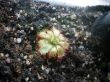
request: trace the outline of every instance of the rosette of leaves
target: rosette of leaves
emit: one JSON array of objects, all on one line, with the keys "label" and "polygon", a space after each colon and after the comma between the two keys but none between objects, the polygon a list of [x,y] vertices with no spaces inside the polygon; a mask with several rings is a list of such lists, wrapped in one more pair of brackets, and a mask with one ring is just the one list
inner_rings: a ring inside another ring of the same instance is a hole
[{"label": "rosette of leaves", "polygon": [[55,28],[50,28],[52,29],[47,29],[43,30],[37,34],[37,40],[38,42],[37,47],[37,51],[40,55],[45,56],[45,57],[51,59],[49,58],[54,58],[61,59],[66,55],[66,51],[67,51],[69,47],[69,43],[67,39],[68,38],[65,38],[63,34],[57,29]]}]

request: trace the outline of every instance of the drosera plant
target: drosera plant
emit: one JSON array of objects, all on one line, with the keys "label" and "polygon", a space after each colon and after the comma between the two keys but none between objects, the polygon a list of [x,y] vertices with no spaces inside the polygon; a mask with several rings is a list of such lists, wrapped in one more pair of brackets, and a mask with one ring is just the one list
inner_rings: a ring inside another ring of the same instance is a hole
[{"label": "drosera plant", "polygon": [[49,29],[44,29],[38,33],[36,38],[37,42],[37,46],[36,49],[37,53],[38,53],[42,56],[47,59],[51,59],[51,58],[59,60],[63,60],[62,59],[66,54],[66,53],[69,48],[69,43],[67,38],[65,37],[64,36],[60,31],[61,30],[59,30],[54,27],[53,27]]}]

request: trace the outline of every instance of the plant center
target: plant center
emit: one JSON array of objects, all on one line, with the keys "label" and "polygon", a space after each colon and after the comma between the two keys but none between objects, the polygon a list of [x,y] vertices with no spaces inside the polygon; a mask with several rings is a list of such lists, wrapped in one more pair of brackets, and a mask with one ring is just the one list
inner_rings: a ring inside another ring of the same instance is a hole
[{"label": "plant center", "polygon": [[49,43],[55,46],[59,44],[59,38],[55,36],[52,36],[49,41]]}]

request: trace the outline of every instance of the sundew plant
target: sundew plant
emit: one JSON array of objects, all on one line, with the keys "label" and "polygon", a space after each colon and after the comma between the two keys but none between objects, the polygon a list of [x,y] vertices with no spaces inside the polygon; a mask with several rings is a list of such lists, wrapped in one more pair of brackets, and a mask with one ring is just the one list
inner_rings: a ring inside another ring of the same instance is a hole
[{"label": "sundew plant", "polygon": [[38,40],[37,47],[37,52],[42,56],[44,56],[50,59],[50,58],[54,58],[61,59],[66,55],[66,51],[67,51],[69,47],[69,43],[67,39],[68,38],[65,38],[63,34],[57,29],[53,27],[54,28],[49,29],[45,29],[38,33],[37,36],[37,42]]}]

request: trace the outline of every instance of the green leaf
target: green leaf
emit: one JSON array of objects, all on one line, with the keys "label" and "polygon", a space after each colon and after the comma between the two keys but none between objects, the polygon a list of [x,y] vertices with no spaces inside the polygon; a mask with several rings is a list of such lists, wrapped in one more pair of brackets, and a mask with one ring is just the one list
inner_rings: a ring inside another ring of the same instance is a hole
[{"label": "green leaf", "polygon": [[53,46],[46,41],[48,40],[40,40],[39,43],[40,47],[41,46],[40,50],[39,50],[42,55],[46,55],[46,52],[47,54],[52,47]]},{"label": "green leaf", "polygon": [[64,53],[64,49],[62,47],[58,45],[57,48],[58,52],[57,50],[58,56],[59,57],[63,57],[65,52]]}]

